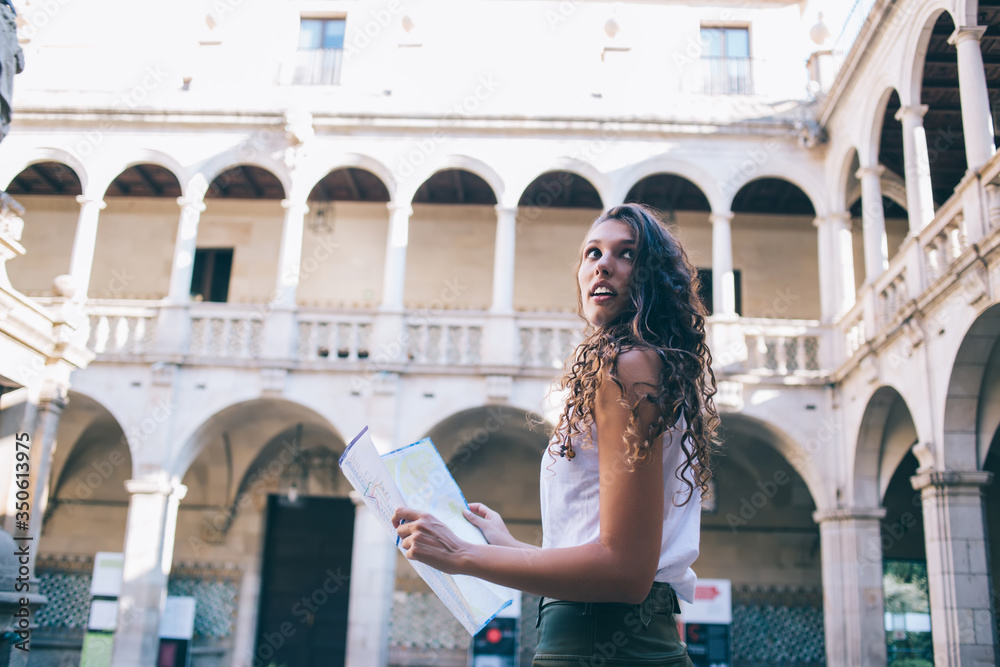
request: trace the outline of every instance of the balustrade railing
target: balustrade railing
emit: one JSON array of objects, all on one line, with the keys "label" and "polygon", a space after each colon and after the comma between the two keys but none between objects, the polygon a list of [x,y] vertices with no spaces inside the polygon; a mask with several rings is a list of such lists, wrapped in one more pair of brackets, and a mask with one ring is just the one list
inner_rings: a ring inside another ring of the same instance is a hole
[{"label": "balustrade railing", "polygon": [[158,308],[158,302],[145,302],[131,303],[118,301],[114,302],[99,302],[89,301],[84,309],[89,325],[89,334],[86,346],[98,354],[142,354],[152,351],[155,342]]},{"label": "balustrade railing", "polygon": [[420,317],[406,322],[407,356],[413,364],[424,364],[458,366],[476,365],[482,363],[482,345],[485,319],[480,312],[463,314],[458,313],[436,316],[431,319]]},{"label": "balustrade railing", "polygon": [[373,319],[372,314],[348,314],[316,312],[299,312],[298,320],[297,358],[302,361],[356,361],[366,359],[370,356],[372,339]]},{"label": "balustrade railing", "polygon": [[747,350],[745,369],[750,373],[770,375],[794,375],[819,376],[829,369],[822,356],[822,342],[826,334],[826,329],[811,321],[780,321],[761,319],[741,319],[739,323],[743,329]]},{"label": "balustrade railing", "polygon": [[572,351],[582,338],[582,328],[579,318],[574,315],[563,317],[552,317],[542,318],[523,316],[518,320],[519,352],[517,363],[524,368],[562,368]]},{"label": "balustrade railing", "polygon": [[257,359],[261,355],[263,340],[264,316],[259,310],[249,310],[245,307],[232,304],[203,306],[199,304],[192,304],[190,318],[190,333],[188,338],[187,353],[194,357],[209,357],[229,359]]}]

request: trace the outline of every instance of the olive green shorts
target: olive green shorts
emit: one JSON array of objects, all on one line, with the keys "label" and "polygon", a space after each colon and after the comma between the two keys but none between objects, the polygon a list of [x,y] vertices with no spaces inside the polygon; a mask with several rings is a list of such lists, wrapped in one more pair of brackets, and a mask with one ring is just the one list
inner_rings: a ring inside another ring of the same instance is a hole
[{"label": "olive green shorts", "polygon": [[664,667],[693,667],[685,645],[680,638],[673,614],[680,612],[676,595],[668,583],[655,582],[647,598],[639,605],[616,603],[584,603],[542,598],[539,604],[539,640],[532,667],[591,667],[633,665],[658,665]]}]

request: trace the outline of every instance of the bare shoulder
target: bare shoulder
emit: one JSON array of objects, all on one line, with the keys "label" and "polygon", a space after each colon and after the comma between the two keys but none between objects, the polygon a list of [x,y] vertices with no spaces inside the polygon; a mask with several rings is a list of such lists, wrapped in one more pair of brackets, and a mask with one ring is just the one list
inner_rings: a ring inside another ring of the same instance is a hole
[{"label": "bare shoulder", "polygon": [[638,383],[655,386],[660,385],[663,366],[663,361],[655,349],[644,347],[632,347],[623,349],[617,360],[618,375],[624,385],[629,386]]}]

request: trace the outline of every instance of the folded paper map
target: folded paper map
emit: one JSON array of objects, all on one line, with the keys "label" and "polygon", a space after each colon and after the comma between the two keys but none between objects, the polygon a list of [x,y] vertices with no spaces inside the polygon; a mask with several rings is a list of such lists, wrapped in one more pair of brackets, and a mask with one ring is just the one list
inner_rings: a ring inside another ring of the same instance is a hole
[{"label": "folded paper map", "polygon": [[[367,425],[351,442],[339,460],[343,473],[368,506],[382,521],[401,550],[391,518],[396,507],[403,506],[432,514],[450,528],[459,538],[472,543],[487,544],[482,532],[466,520],[461,512],[469,507],[461,491],[431,440],[426,438],[381,456],[373,445]],[[504,608],[512,604],[508,589],[467,575],[448,575],[418,561],[408,561],[471,635],[475,635]]]}]

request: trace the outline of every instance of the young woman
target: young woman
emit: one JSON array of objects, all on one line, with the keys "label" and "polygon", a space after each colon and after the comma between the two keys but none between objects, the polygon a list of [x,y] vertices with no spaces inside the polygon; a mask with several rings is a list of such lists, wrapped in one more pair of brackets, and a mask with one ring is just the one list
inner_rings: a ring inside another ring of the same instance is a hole
[{"label": "young woman", "polygon": [[446,572],[467,574],[540,596],[540,637],[533,664],[537,667],[586,664],[631,665],[691,665],[672,616],[678,611],[676,594],[692,602],[696,576],[690,567],[699,553],[700,501],[711,474],[709,467],[719,421],[712,399],[716,388],[705,338],[705,311],[697,292],[697,274],[677,240],[647,207],[631,203],[611,209],[592,224],[579,253],[578,276],[578,310],[589,326],[558,389],[568,389],[565,407],[541,467],[542,549],[513,539],[497,512],[473,502],[466,518],[483,531],[489,545],[472,545],[459,539],[433,515],[399,507],[393,519],[407,556]]}]

